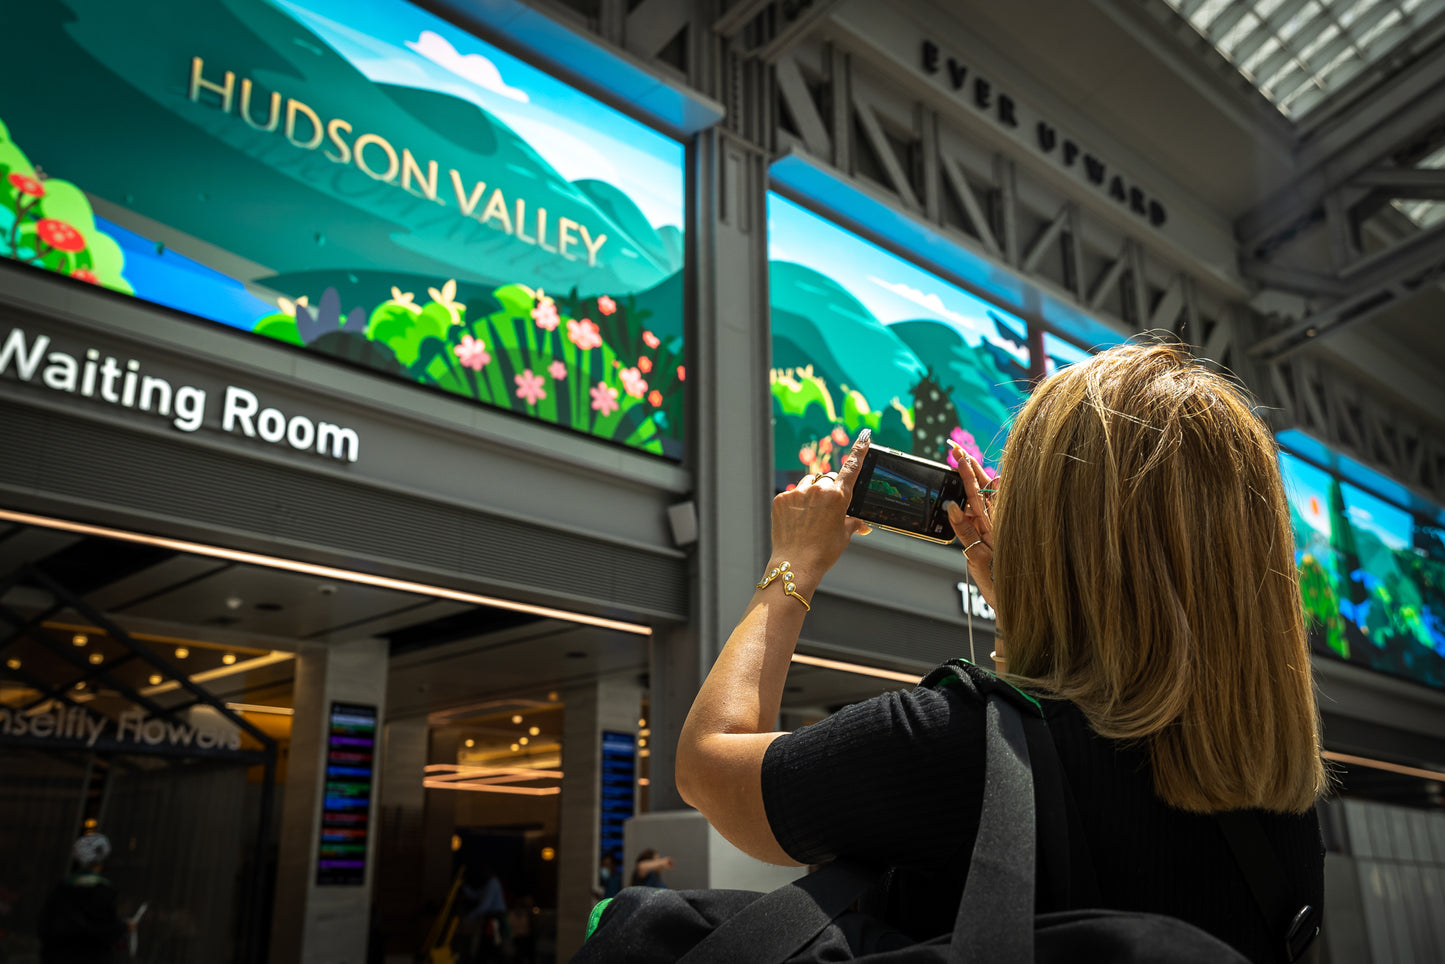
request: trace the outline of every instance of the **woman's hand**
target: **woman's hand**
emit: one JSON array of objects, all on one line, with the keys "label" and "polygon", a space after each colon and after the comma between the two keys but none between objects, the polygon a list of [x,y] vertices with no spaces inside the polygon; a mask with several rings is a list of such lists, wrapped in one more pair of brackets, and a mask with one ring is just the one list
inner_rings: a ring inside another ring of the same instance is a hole
[{"label": "woman's hand", "polygon": [[803,480],[793,489],[776,495],[772,504],[772,558],[769,563],[770,568],[785,560],[790,562],[803,595],[810,596],[826,571],[834,565],[855,534],[865,534],[871,530],[865,522],[846,516],[863,458],[868,450],[870,433],[866,428],[859,436],[838,472],[811,475]]},{"label": "woman's hand", "polygon": [[953,529],[963,546],[969,572],[986,602],[996,608],[991,564],[993,556],[993,525],[990,513],[991,505],[991,480],[979,463],[956,443],[949,440],[957,463],[957,471],[963,482],[966,497],[964,507],[952,502],[947,505],[948,516]]}]

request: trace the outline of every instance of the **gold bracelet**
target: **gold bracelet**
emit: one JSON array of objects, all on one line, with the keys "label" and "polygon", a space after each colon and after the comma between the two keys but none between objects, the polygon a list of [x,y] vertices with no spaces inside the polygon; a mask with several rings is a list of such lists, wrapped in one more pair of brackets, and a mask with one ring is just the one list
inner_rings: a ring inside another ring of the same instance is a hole
[{"label": "gold bracelet", "polygon": [[761,581],[756,584],[756,589],[764,589],[781,576],[783,580],[784,593],[796,599],[804,606],[805,611],[810,611],[811,607],[806,599],[795,591],[794,571],[790,569],[789,561],[782,561],[778,567],[771,570]]}]

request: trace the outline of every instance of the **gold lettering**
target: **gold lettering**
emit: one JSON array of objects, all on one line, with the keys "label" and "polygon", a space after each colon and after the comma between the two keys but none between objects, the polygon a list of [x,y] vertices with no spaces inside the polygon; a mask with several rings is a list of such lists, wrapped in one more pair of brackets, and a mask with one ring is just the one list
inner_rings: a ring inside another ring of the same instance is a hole
[{"label": "gold lettering", "polygon": [[336,146],[339,153],[334,154],[330,151],[323,153],[326,158],[336,163],[347,164],[351,162],[352,153],[349,145],[341,139],[337,132],[339,128],[348,133],[352,130],[352,125],[341,119],[337,118],[330,121],[327,126],[327,136]]},{"label": "gold lettering", "polygon": [[545,208],[539,207],[537,213],[537,245],[546,251],[555,253],[557,249],[546,244],[546,231],[547,213]]},{"label": "gold lettering", "polygon": [[456,195],[459,208],[464,216],[470,217],[475,209],[486,186],[484,181],[476,181],[472,191],[469,195],[464,192],[461,176],[456,169],[450,169],[450,174]]},{"label": "gold lettering", "polygon": [[428,174],[423,176],[419,166],[409,149],[403,148],[402,154],[401,173],[403,189],[411,191],[411,180],[414,175],[417,179],[421,194],[431,200],[441,202],[437,197],[438,165],[435,160],[428,161]]},{"label": "gold lettering", "polygon": [[225,72],[223,84],[218,84],[204,80],[201,75],[203,67],[202,57],[193,57],[191,67],[189,89],[189,99],[198,103],[201,90],[204,89],[219,94],[221,98],[221,109],[225,112],[229,113],[231,109],[235,83],[235,74],[230,71]]},{"label": "gold lettering", "polygon": [[480,219],[483,224],[487,223],[494,217],[500,218],[505,232],[511,235],[513,228],[511,218],[501,189],[497,187],[491,195]]},{"label": "gold lettering", "polygon": [[[399,160],[394,149],[388,141],[378,135],[367,133],[356,139],[354,146],[355,161],[358,168],[374,179],[387,182],[393,182],[397,175],[399,168]],[[388,166],[385,174],[378,174],[367,165],[363,155],[364,147],[374,143],[382,148],[388,157]]]},{"label": "gold lettering", "polygon": [[[319,117],[310,107],[294,99],[288,99],[286,107],[285,127],[284,132],[286,137],[293,145],[308,150],[314,150],[322,143],[324,136],[324,129]],[[312,136],[304,142],[297,139],[295,135],[297,112],[303,113],[313,127]]]},{"label": "gold lettering", "polygon": [[525,214],[526,203],[524,199],[518,198],[515,203],[516,214],[515,227],[515,235],[518,239],[533,244],[537,243],[535,237],[528,237],[524,234]]},{"label": "gold lettering", "polygon": [[248,78],[242,78],[241,86],[240,114],[247,124],[253,128],[265,132],[271,132],[276,130],[279,125],[281,112],[281,95],[277,92],[271,92],[270,97],[270,108],[268,120],[265,125],[258,124],[251,119],[250,112],[250,104],[252,89],[252,81]]},{"label": "gold lettering", "polygon": [[558,250],[560,254],[569,258],[573,257],[568,253],[568,246],[577,240],[572,229],[578,227],[577,223],[566,217],[560,217],[558,221]]},{"label": "gold lettering", "polygon": [[602,234],[593,239],[586,226],[578,224],[578,228],[581,234],[583,244],[586,248],[588,253],[588,267],[595,266],[597,253],[600,248],[607,239],[607,235]]}]

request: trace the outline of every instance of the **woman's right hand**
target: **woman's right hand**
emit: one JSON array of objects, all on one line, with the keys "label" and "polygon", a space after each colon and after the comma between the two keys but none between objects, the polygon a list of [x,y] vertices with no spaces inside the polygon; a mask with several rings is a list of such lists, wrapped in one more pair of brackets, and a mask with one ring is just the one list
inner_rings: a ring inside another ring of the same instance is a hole
[{"label": "woman's right hand", "polygon": [[989,500],[984,493],[991,481],[981,465],[956,443],[949,440],[957,465],[956,469],[963,482],[965,493],[965,503],[962,507],[951,501],[947,505],[948,517],[954,531],[963,546],[969,572],[985,601],[996,609],[994,585],[991,567],[993,555],[993,526],[990,514]]}]

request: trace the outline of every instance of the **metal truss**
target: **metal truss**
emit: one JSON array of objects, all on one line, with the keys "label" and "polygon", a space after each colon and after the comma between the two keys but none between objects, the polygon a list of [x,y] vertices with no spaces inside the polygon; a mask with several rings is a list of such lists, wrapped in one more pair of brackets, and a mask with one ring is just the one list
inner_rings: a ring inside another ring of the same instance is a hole
[{"label": "metal truss", "polygon": [[[1445,47],[1441,46],[1361,97],[1353,106],[1310,130],[1297,151],[1299,175],[1285,188],[1237,221],[1242,271],[1262,286],[1301,295],[1308,305],[1300,317],[1281,321],[1249,348],[1253,357],[1276,362],[1321,339],[1368,320],[1410,299],[1416,292],[1445,278],[1445,221],[1421,229],[1401,212],[1398,203],[1445,200],[1445,175],[1438,150],[1445,142],[1445,99],[1438,94],[1445,82]],[[1328,270],[1319,270],[1321,248],[1327,252]]]}]

